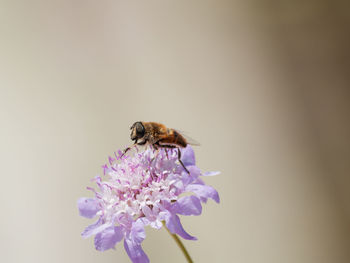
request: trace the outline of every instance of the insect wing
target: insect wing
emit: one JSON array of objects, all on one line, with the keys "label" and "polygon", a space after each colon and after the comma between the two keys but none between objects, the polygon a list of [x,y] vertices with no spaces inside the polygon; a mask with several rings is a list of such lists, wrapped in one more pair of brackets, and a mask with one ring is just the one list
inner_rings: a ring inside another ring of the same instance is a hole
[{"label": "insect wing", "polygon": [[193,146],[200,146],[200,143],[187,135],[185,132],[177,130],[178,129],[175,129],[177,133],[178,132],[180,134],[186,139],[187,143]]}]

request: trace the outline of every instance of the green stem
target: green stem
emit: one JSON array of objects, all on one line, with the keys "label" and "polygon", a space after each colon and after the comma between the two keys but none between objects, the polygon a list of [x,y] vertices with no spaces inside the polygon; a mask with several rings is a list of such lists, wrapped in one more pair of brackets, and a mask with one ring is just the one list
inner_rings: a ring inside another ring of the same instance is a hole
[{"label": "green stem", "polygon": [[176,234],[171,233],[169,229],[166,226],[163,220],[163,225],[167,231],[172,237],[175,241],[183,253],[186,258],[188,263],[193,263],[193,261],[190,256],[188,252],[182,242]]}]

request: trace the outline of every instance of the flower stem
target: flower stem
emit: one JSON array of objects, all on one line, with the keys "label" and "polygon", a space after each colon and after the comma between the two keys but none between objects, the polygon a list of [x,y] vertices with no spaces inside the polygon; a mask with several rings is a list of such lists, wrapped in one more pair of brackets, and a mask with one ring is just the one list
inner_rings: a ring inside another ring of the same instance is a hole
[{"label": "flower stem", "polygon": [[163,220],[163,225],[167,231],[172,237],[175,241],[183,253],[186,258],[188,263],[193,263],[193,261],[190,256],[188,252],[182,242],[176,234],[171,233],[169,229],[166,226]]}]

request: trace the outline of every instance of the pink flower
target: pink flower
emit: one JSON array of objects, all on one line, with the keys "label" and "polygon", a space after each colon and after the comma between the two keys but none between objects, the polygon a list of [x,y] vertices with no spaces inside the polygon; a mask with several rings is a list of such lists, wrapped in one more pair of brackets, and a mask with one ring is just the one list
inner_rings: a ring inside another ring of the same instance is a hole
[{"label": "pink flower", "polygon": [[[142,241],[146,238],[144,227],[148,225],[156,229],[161,229],[163,220],[170,231],[188,240],[196,240],[196,238],[187,233],[182,226],[178,215],[200,215],[202,211],[202,203],[207,202],[208,197],[219,203],[219,196],[216,190],[202,181],[201,176],[218,174],[218,172],[202,173],[199,168],[195,166],[195,158],[193,149],[189,146],[182,150],[182,161],[190,173],[188,174],[183,167],[179,164],[176,150],[160,150],[158,155],[150,146],[144,152],[137,152],[132,156],[126,155],[121,158],[121,152],[115,154],[115,158],[109,157],[109,165],[102,166],[104,173],[104,181],[99,175],[93,179],[98,187],[98,191],[90,188],[96,195],[92,198],[79,198],[78,203],[79,212],[81,216],[89,218],[98,217],[98,220],[83,231],[82,236],[87,237],[95,235],[95,249],[102,251],[112,248],[124,238],[124,248],[133,262],[150,262],[141,245]],[[191,195],[182,195],[185,193],[191,193]]]}]

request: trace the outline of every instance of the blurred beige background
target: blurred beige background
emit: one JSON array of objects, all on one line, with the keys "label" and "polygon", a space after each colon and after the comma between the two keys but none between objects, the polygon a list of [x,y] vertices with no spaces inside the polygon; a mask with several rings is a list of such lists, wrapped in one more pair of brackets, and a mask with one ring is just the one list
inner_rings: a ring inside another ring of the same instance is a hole
[{"label": "blurred beige background", "polygon": [[[78,197],[92,195],[85,189],[91,178],[100,172],[100,166],[112,152],[129,144],[129,125],[138,120],[158,121],[187,132],[202,144],[196,151],[199,166],[204,170],[220,170],[223,174],[205,181],[219,190],[222,202],[219,206],[211,202],[206,206],[201,217],[182,217],[184,227],[200,240],[185,243],[196,262],[277,263],[341,263],[350,262],[350,108],[349,5],[344,1],[128,1],[27,1],[1,0],[0,7],[0,128],[1,191],[0,246],[1,262],[100,262],[130,262],[121,243],[115,251],[98,252],[94,249],[93,239],[83,240],[79,234],[91,221],[78,216],[76,201]],[[149,229],[143,246],[152,262],[184,262],[183,256],[166,232]]]}]

